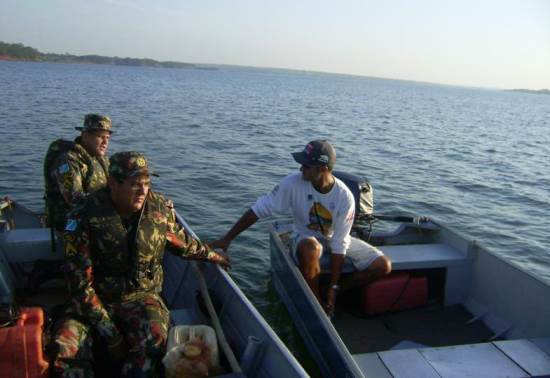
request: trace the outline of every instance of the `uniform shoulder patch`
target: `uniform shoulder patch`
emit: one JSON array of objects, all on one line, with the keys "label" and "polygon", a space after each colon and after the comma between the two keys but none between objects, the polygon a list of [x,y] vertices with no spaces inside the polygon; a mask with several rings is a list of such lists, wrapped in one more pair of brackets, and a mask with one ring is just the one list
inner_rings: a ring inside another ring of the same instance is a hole
[{"label": "uniform shoulder patch", "polygon": [[75,219],[68,219],[65,227],[65,231],[75,231],[78,225],[78,221]]},{"label": "uniform shoulder patch", "polygon": [[69,172],[70,167],[69,167],[68,163],[63,163],[65,164],[60,165],[57,170],[58,170],[58,173],[62,175],[68,172]]}]

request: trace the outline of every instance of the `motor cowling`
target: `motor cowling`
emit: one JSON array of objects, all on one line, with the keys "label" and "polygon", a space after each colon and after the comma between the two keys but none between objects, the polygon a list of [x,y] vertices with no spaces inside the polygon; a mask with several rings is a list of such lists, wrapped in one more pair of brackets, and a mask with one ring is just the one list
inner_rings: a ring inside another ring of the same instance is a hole
[{"label": "motor cowling", "polygon": [[343,181],[353,194],[355,201],[356,208],[355,209],[355,222],[366,220],[370,219],[374,211],[373,187],[366,178],[340,171],[333,171],[334,176]]}]

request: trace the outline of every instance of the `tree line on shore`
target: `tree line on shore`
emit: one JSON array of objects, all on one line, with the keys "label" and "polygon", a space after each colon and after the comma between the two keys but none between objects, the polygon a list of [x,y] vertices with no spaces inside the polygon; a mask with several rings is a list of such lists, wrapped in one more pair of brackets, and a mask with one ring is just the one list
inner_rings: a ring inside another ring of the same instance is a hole
[{"label": "tree line on shore", "polygon": [[69,54],[61,54],[43,53],[36,49],[19,43],[7,43],[0,41],[0,59],[44,62],[65,63],[75,63],[104,64],[130,66],[140,66],[170,68],[195,68],[195,64],[167,61],[162,62],[151,59],[147,59],[111,57],[96,55],[84,55],[80,56]]}]

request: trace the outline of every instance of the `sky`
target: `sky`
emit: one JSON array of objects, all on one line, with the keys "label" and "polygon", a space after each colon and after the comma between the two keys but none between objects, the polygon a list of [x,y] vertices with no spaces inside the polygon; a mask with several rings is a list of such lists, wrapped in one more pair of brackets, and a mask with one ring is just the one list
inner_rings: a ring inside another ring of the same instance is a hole
[{"label": "sky", "polygon": [[0,0],[0,41],[24,44],[45,52],[81,55],[92,54],[211,64],[224,64],[306,70],[500,89],[522,88],[531,89],[550,89],[550,0],[376,0],[254,0]]}]

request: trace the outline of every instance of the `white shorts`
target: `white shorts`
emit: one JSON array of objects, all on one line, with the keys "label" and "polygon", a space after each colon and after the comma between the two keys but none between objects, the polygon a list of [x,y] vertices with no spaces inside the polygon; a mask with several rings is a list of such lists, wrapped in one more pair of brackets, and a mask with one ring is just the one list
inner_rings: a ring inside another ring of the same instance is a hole
[{"label": "white shorts", "polygon": [[[346,254],[343,271],[353,271],[351,270],[361,271],[366,270],[370,264],[384,253],[377,248],[360,239],[351,236],[351,242]],[[325,239],[320,240],[316,239],[321,245],[320,265],[322,270],[330,268],[330,261],[331,249],[327,240]],[[290,250],[293,258],[298,265],[299,261],[297,254],[297,247],[300,241],[311,236],[303,235],[293,235],[290,239]]]}]

